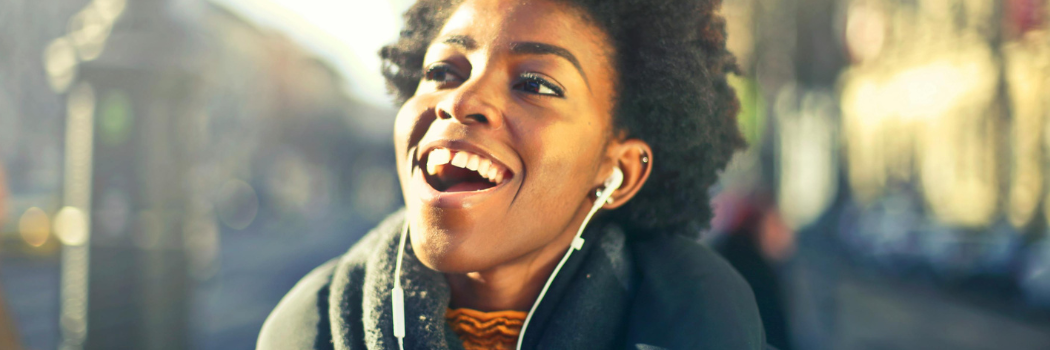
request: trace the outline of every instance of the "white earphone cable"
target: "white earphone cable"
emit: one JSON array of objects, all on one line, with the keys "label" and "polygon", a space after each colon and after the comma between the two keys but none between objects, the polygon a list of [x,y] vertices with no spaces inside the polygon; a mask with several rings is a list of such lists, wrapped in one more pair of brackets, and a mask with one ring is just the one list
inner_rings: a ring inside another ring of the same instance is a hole
[{"label": "white earphone cable", "polygon": [[[404,291],[401,285],[401,269],[409,226],[407,214],[400,237],[394,277],[394,286],[391,294],[393,310],[394,336],[397,337],[399,349],[404,350],[404,339],[406,335],[406,331],[404,305]],[[414,149],[408,153],[406,162],[410,164],[415,159],[415,155],[418,149]]]},{"label": "white earphone cable", "polygon": [[537,297],[526,318],[519,333],[516,350],[521,350],[527,328],[535,312],[555,278],[570,256],[573,251],[582,249],[584,242],[582,234],[589,221],[596,212],[609,201],[614,191],[621,185],[623,177],[621,170],[615,167],[614,173],[605,184],[605,188],[599,192],[597,197],[591,209],[581,224],[569,248],[550,275],[540,293]]},{"label": "white earphone cable", "polygon": [[[623,176],[622,171],[618,168],[614,168],[614,173],[606,182],[603,189],[599,191],[597,198],[589,212],[581,224],[570,246],[549,277],[526,317],[518,338],[516,349],[520,350],[528,326],[537,308],[557,275],[570,256],[573,251],[582,249],[584,242],[582,234],[587,224],[595,213],[610,200],[613,192],[622,184]],[[399,349],[404,350],[404,339],[406,335],[404,300],[404,291],[401,285],[401,268],[408,232],[409,225],[406,219],[401,233],[395,270],[394,286],[392,292],[394,335],[398,340]]]},{"label": "white earphone cable", "polygon": [[406,333],[404,309],[404,291],[401,285],[401,268],[407,237],[409,224],[406,218],[401,234],[398,251],[395,272],[394,286],[392,292],[394,328],[394,335],[398,340],[399,349],[404,350],[404,340]]}]

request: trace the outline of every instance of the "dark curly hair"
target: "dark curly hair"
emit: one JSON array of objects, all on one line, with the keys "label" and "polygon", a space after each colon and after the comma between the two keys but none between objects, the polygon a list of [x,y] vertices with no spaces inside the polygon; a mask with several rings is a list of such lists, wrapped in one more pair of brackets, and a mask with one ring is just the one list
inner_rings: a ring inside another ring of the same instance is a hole
[{"label": "dark curly hair", "polygon": [[[726,74],[737,72],[734,56],[726,49],[725,20],[717,14],[721,0],[555,0],[580,9],[591,22],[606,33],[614,45],[612,58],[619,77],[613,117],[615,127],[629,137],[644,140],[652,147],[654,163],[650,178],[633,200],[605,217],[629,228],[627,232],[637,231],[695,236],[707,226],[712,215],[708,191],[736,149],[743,148],[745,143],[737,128],[736,120],[739,104],[734,91],[727,83]],[[461,0],[420,0],[404,14],[405,26],[397,42],[382,48],[383,73],[399,105],[413,95],[423,74],[422,68],[425,51]]]}]

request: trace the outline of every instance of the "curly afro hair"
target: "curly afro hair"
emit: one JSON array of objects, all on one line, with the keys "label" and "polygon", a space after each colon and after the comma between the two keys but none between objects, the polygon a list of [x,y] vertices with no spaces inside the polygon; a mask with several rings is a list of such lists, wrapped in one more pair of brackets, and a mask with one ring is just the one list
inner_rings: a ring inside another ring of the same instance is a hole
[{"label": "curly afro hair", "polygon": [[[591,22],[606,33],[612,42],[612,59],[619,74],[613,118],[615,127],[628,137],[644,140],[653,150],[653,168],[649,179],[633,200],[604,218],[622,224],[635,239],[658,234],[679,234],[694,237],[708,225],[712,214],[708,189],[714,184],[735,150],[746,146],[735,123],[739,105],[734,91],[727,83],[726,74],[737,72],[735,59],[726,48],[725,20],[717,14],[721,0],[554,0],[580,9]],[[382,48],[383,73],[399,105],[413,95],[423,74],[422,68],[425,51],[461,0],[420,0],[404,14],[405,26],[397,42]]]}]

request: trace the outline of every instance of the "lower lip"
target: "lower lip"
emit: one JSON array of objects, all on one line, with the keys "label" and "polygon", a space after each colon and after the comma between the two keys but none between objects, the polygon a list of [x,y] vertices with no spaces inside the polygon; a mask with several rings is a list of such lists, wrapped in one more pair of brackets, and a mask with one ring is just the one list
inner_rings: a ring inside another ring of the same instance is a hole
[{"label": "lower lip", "polygon": [[481,190],[475,191],[449,192],[442,192],[435,189],[425,180],[422,169],[414,168],[412,172],[412,188],[414,192],[418,194],[418,198],[426,205],[435,207],[451,209],[466,208],[470,208],[487,199],[497,192],[502,190],[509,181],[508,179],[495,186]]}]

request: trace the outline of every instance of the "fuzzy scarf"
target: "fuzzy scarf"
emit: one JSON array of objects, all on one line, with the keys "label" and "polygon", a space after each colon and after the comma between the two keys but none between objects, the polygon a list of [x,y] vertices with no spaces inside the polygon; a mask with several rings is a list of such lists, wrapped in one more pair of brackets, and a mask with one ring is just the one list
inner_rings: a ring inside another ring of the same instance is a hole
[{"label": "fuzzy scarf", "polygon": [[[616,347],[616,337],[609,335],[622,334],[630,294],[631,260],[624,248],[624,235],[620,230],[610,229],[600,235],[595,232],[585,232],[586,243],[582,251],[574,253],[554,282],[546,298],[542,301],[527,330],[523,348],[562,349],[606,349]],[[335,349],[397,349],[397,340],[393,334],[393,319],[391,299],[399,236],[403,223],[403,212],[399,212],[383,222],[341,259],[333,275],[329,300],[329,321],[332,327],[332,341]],[[402,265],[402,285],[405,290],[406,328],[405,349],[462,349],[461,341],[448,325],[444,317],[449,305],[450,291],[443,275],[424,266],[415,256],[409,243]]]}]

